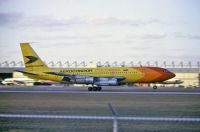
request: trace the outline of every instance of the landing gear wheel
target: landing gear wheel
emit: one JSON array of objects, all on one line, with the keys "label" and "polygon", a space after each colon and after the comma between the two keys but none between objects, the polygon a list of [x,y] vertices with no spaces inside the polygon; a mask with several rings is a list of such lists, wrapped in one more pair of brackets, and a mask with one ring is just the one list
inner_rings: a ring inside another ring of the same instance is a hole
[{"label": "landing gear wheel", "polygon": [[88,87],[88,91],[92,91],[94,89],[92,87]]},{"label": "landing gear wheel", "polygon": [[97,90],[100,91],[103,89],[101,87],[97,87]]},{"label": "landing gear wheel", "polygon": [[92,89],[93,91],[97,91],[99,89],[97,87],[93,87]]},{"label": "landing gear wheel", "polygon": [[88,87],[88,91],[101,91],[103,89],[100,87]]},{"label": "landing gear wheel", "polygon": [[153,86],[153,89],[157,89],[157,86]]}]

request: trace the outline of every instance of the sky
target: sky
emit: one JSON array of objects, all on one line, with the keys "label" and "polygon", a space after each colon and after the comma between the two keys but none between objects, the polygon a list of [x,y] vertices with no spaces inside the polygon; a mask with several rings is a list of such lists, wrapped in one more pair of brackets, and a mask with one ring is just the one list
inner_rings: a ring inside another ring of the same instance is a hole
[{"label": "sky", "polygon": [[200,61],[200,14],[200,0],[0,0],[0,62],[7,60],[8,61],[21,61],[22,59],[19,42],[30,42],[32,46],[43,60],[47,62],[52,61],[95,61],[93,62],[102,61],[108,61],[112,62],[117,61],[148,61],[152,62],[157,61],[178,62],[182,61],[185,62],[190,61],[195,62]]}]

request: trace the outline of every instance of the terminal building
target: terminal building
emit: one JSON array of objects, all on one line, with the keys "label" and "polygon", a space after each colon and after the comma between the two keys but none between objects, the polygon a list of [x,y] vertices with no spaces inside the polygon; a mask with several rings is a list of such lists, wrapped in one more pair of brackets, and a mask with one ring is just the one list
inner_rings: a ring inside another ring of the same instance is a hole
[{"label": "terminal building", "polygon": [[[178,84],[177,86],[188,87],[200,87],[200,69],[198,68],[168,68],[168,70],[169,70],[176,74],[176,77],[170,80],[180,80],[184,82],[182,84]],[[177,85],[175,84],[174,84],[175,86]]]},{"label": "terminal building", "polygon": [[[194,88],[196,87],[200,87],[200,67],[199,65],[193,66],[188,66],[186,67],[182,66],[176,67],[175,65],[170,67],[162,66],[163,67],[176,74],[176,77],[170,80],[180,80],[184,82],[180,84],[171,84],[168,86],[182,87],[186,87],[184,88],[190,87]],[[25,69],[22,67],[12,67],[6,66],[8,67],[3,66],[3,68],[1,65],[0,70],[0,80],[2,80],[6,78],[12,78],[18,76],[18,74],[14,71],[18,70],[22,71]],[[197,64],[199,64],[198,62]],[[19,76],[21,76],[20,74]]]}]

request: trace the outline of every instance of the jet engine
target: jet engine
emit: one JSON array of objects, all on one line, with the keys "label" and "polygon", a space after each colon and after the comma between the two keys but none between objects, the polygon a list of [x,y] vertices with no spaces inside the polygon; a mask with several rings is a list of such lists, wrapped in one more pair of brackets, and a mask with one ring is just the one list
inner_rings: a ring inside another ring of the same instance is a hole
[{"label": "jet engine", "polygon": [[119,84],[116,78],[106,78],[100,77],[102,78],[96,78],[94,82],[95,85],[100,86],[118,86]]},{"label": "jet engine", "polygon": [[74,81],[79,84],[93,84],[94,82],[94,77],[82,76],[77,75],[74,77]]},{"label": "jet engine", "polygon": [[72,77],[74,78],[70,80],[74,83],[81,84],[93,84],[99,86],[116,86],[120,85],[120,82],[119,84],[118,79],[120,80],[124,79],[122,78],[106,77],[94,77],[86,76],[76,75]]}]

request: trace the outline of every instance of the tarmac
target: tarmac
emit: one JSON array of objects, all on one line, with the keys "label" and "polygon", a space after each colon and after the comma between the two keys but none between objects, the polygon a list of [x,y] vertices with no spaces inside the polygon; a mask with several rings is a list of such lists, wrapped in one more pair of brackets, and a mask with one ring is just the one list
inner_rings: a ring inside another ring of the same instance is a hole
[{"label": "tarmac", "polygon": [[[0,131],[10,130],[26,131],[34,130],[41,131],[83,131],[83,127],[87,131],[95,129],[94,131],[109,131],[117,120],[119,129],[125,131],[140,130],[142,124],[142,130],[147,131],[155,131],[153,130],[161,131],[174,130],[183,132],[186,131],[196,131],[200,130],[200,113],[199,115],[200,107],[199,103],[200,99],[200,88],[187,88],[165,87],[159,87],[156,90],[151,87],[130,87],[126,86],[108,87],[102,87],[102,91],[88,91],[86,87],[64,86],[65,85],[53,86],[2,86],[0,88]],[[117,115],[113,115],[107,104],[112,104],[118,113]]]},{"label": "tarmac", "polygon": [[87,91],[87,87],[83,87],[65,86],[0,86],[0,93],[59,93],[84,94],[141,94],[146,95],[144,94],[163,95],[200,95],[200,88],[186,88],[168,87],[159,87],[158,89],[154,89],[150,87],[129,87],[125,86],[109,87],[102,87],[102,91]]}]

